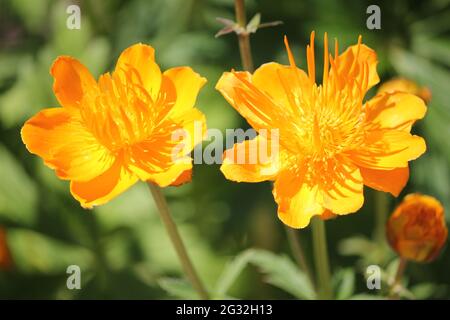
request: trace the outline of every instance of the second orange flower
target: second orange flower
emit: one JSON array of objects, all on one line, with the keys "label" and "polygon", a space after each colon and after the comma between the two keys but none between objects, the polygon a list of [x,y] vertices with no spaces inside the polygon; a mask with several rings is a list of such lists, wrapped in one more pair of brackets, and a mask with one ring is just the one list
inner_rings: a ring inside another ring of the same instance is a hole
[{"label": "second orange flower", "polygon": [[333,55],[329,54],[327,36],[324,37],[324,57],[323,80],[321,85],[316,84],[314,37],[313,31],[307,51],[308,74],[297,67],[286,40],[290,66],[272,62],[263,65],[252,74],[245,72],[225,72],[215,86],[226,99],[248,122],[259,134],[256,139],[266,145],[271,136],[261,134],[262,130],[279,129],[279,152],[267,161],[260,161],[254,164],[236,163],[234,157],[239,147],[246,152],[252,152],[248,141],[240,143],[224,153],[224,161],[221,169],[227,179],[236,181],[255,182],[275,180],[273,194],[278,206],[278,216],[286,224],[295,228],[305,228],[313,216],[327,216],[331,213],[342,215],[357,211],[364,204],[363,189],[364,185],[396,195],[404,188],[409,176],[408,161],[415,159],[425,152],[426,148],[423,138],[410,134],[412,124],[426,114],[426,106],[421,99],[411,94],[398,92],[379,94],[366,102],[364,98],[368,90],[380,81],[376,70],[377,58],[374,51],[359,41],[339,55],[337,41]]}]

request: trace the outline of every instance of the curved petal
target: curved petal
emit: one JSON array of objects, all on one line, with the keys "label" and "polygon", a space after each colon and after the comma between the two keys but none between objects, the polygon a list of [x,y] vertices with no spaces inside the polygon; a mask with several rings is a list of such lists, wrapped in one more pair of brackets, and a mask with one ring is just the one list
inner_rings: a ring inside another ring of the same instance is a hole
[{"label": "curved petal", "polygon": [[336,165],[330,185],[321,187],[321,200],[324,207],[333,213],[339,215],[343,215],[355,212],[361,208],[364,202],[363,189],[363,179],[359,170],[356,166],[349,164],[341,163]]},{"label": "curved petal", "polygon": [[180,115],[185,113],[194,107],[198,94],[200,90],[206,82],[206,78],[202,77],[197,73],[193,71],[190,67],[177,67],[175,68],[171,68],[164,72],[164,76],[166,76],[171,80],[174,85],[176,89],[176,96],[177,96],[175,104],[172,108],[170,115],[175,116]]},{"label": "curved petal", "polygon": [[416,159],[426,151],[426,145],[424,139],[418,136],[412,135],[407,132],[398,130],[380,129],[367,133],[364,145],[360,148],[348,153],[349,157],[358,167],[362,167],[374,169],[388,170],[403,167],[407,167],[409,161]]},{"label": "curved petal", "polygon": [[156,100],[158,96],[161,84],[162,78],[161,72],[159,67],[156,63],[154,57],[154,49],[150,46],[142,44],[136,44],[124,50],[119,57],[114,72],[122,76],[124,70],[132,70],[138,78],[138,80],[154,100]]},{"label": "curved petal", "polygon": [[89,180],[101,174],[110,168],[116,158],[105,147],[100,144],[92,134],[85,129],[81,122],[80,116],[77,110],[71,110],[63,108],[51,108],[49,109],[44,109],[26,122],[21,131],[22,139],[29,151],[43,158],[46,164],[53,169],[55,169],[58,176],[63,179],[84,181],[82,180]]},{"label": "curved petal", "polygon": [[282,65],[274,62],[264,64],[255,71],[252,77],[253,84],[260,90],[265,92],[271,97],[273,101],[286,108],[290,107],[293,108],[299,108],[295,101],[295,97],[299,95],[298,92],[301,91],[305,94],[309,92],[311,87],[311,83],[307,75],[303,70],[289,66]]},{"label": "curved petal", "polygon": [[360,170],[363,178],[364,184],[374,189],[381,191],[388,192],[397,197],[406,185],[409,178],[409,167],[399,168],[391,170],[377,170],[361,167]]},{"label": "curved petal", "polygon": [[223,157],[223,161],[220,169],[221,171],[227,179],[238,182],[259,182],[274,179],[278,173],[281,166],[281,160],[278,150],[274,150],[270,141],[260,135],[251,140],[246,140],[240,143],[235,144],[232,148],[225,151]]},{"label": "curved petal", "polygon": [[278,205],[278,217],[283,223],[293,228],[303,228],[309,225],[311,218],[316,215],[320,215],[325,212],[325,208],[321,205],[319,197],[319,191],[317,186],[312,186],[302,182],[293,172],[286,170],[279,174],[275,182],[273,192],[274,198]]},{"label": "curved petal", "polygon": [[[294,137],[298,136],[298,131],[293,120],[296,116],[295,112],[299,112],[299,107],[295,108],[283,105],[279,105],[265,92],[256,87],[249,72],[224,72],[216,85],[216,89],[220,91],[225,98],[247,121],[256,131],[278,129],[281,137],[292,137],[292,139],[282,139],[279,143],[284,145],[284,147],[292,150],[296,150],[295,139]],[[256,80],[261,81],[260,74]],[[296,86],[294,90],[300,90]],[[289,78],[283,80],[289,81]]]},{"label": "curved petal", "polygon": [[[201,111],[196,108],[191,108],[190,110],[182,114],[175,114],[170,118],[184,131],[180,131],[179,136],[183,139],[179,142],[184,144],[184,147],[180,149],[182,156],[189,154],[193,150],[195,146],[203,141],[207,134],[206,119],[205,115]],[[173,136],[178,135],[175,131]]]},{"label": "curved petal", "polygon": [[183,148],[179,146],[179,142],[174,140],[173,137],[174,132],[180,129],[177,125],[171,122],[165,122],[158,130],[147,139],[130,147],[130,158],[126,165],[142,180],[145,181],[150,179],[155,174],[166,172],[177,160],[185,160],[180,155],[180,151]]},{"label": "curved petal", "polygon": [[426,106],[423,100],[412,94],[400,92],[395,92],[391,93],[385,93],[379,94],[372,99],[368,101],[364,107],[366,111],[366,122],[371,126],[377,128],[386,128],[410,132],[412,126],[415,121],[424,117],[427,110]]},{"label": "curved petal", "polygon": [[275,124],[272,114],[276,107],[269,97],[264,94],[251,83],[251,74],[247,72],[224,72],[216,85],[216,89],[221,92],[224,97],[248,122],[254,129],[258,130],[264,128],[268,129],[280,127]]},{"label": "curved petal", "polygon": [[184,159],[181,159],[171,166],[164,172],[152,174],[148,179],[148,180],[160,186],[161,187],[165,187],[170,185],[177,186],[190,181],[192,173],[192,161],[189,157]]},{"label": "curved petal", "polygon": [[100,175],[88,181],[80,182],[82,181],[71,181],[70,189],[72,194],[80,203],[82,207],[89,208],[103,204],[111,200],[118,195],[124,192],[138,180],[137,176],[123,166],[123,162],[121,158],[118,158],[111,168]]},{"label": "curved petal", "polygon": [[88,94],[89,91],[97,91],[97,83],[86,67],[77,60],[68,56],[61,56],[56,59],[51,68],[50,73],[54,78],[53,90],[57,99],[62,106],[67,107],[78,108],[84,96]]},{"label": "curved petal", "polygon": [[380,79],[377,73],[376,68],[378,63],[376,53],[374,50],[363,44],[357,44],[350,47],[340,55],[338,57],[335,62],[339,78],[345,78],[348,80],[352,79],[357,81],[361,86],[367,81],[366,91],[378,83]]}]

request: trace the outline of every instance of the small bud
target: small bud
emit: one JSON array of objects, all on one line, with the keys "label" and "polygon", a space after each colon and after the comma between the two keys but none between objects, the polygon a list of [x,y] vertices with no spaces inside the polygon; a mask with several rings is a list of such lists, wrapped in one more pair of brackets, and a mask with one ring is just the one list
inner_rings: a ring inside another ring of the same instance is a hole
[{"label": "small bud", "polygon": [[403,202],[398,206],[388,221],[387,226],[387,238],[392,248],[403,258],[418,262],[429,262],[435,259],[439,254],[446,241],[448,233],[445,221],[444,210],[440,202],[433,197],[419,194],[410,194],[404,198]]},{"label": "small bud", "polygon": [[431,90],[426,87],[421,87],[416,83],[408,79],[404,78],[394,78],[382,84],[379,89],[377,93],[399,91],[413,94],[421,98],[428,104],[431,100]]}]

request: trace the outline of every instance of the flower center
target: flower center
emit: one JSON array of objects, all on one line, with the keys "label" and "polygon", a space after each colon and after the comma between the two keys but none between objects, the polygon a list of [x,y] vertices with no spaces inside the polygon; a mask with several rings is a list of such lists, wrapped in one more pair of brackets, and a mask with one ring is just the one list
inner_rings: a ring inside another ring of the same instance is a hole
[{"label": "flower center", "polygon": [[113,152],[131,146],[144,140],[149,137],[161,119],[159,115],[161,110],[157,107],[162,102],[160,98],[154,101],[147,91],[142,85],[142,82],[137,72],[133,67],[126,70],[119,70],[111,74],[107,73],[101,76],[98,82],[98,90],[90,92],[84,99],[82,104],[81,113],[84,122],[98,140],[105,146]]}]

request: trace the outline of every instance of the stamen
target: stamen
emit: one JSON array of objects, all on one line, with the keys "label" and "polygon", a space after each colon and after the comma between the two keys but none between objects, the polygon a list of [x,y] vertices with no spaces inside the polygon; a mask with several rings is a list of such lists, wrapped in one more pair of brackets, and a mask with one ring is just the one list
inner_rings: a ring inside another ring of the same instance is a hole
[{"label": "stamen", "polygon": [[339,49],[338,40],[339,39],[335,38],[335,51],[334,55],[335,53],[334,59],[337,60],[339,53]]},{"label": "stamen", "polygon": [[325,31],[324,38],[324,59],[323,76],[323,80],[322,82],[326,93],[326,85],[328,78],[329,67],[328,52],[328,37],[326,32]]},{"label": "stamen", "polygon": [[309,77],[312,83],[315,83],[315,67],[314,48],[314,41],[315,33],[316,32],[312,31],[310,37],[310,45],[307,46],[307,55],[308,73]]},{"label": "stamen", "polygon": [[295,62],[291,49],[290,49],[287,36],[284,36],[284,42],[288,55],[288,57],[291,67],[295,68],[296,66]]}]

